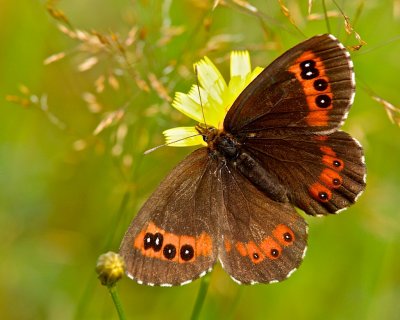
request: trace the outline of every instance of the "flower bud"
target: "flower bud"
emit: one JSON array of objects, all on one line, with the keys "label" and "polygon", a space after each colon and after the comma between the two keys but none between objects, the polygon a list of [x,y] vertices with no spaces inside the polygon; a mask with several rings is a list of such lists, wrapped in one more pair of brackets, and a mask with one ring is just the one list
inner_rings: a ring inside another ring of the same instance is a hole
[{"label": "flower bud", "polygon": [[114,285],[119,279],[121,279],[124,274],[125,270],[125,263],[122,257],[118,254],[110,251],[106,253],[99,256],[96,267],[96,271],[100,280],[102,284],[109,287]]}]

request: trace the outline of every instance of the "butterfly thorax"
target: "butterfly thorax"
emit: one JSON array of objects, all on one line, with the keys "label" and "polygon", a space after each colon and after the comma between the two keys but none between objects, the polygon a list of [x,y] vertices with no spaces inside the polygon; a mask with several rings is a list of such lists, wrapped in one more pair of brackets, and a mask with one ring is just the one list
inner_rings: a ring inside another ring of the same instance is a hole
[{"label": "butterfly thorax", "polygon": [[196,128],[199,133],[203,136],[203,140],[207,143],[210,157],[219,161],[222,165],[227,166],[232,170],[237,170],[248,179],[260,190],[276,201],[283,202],[288,202],[287,192],[274,174],[267,171],[261,164],[250,152],[246,150],[244,142],[239,140],[230,133],[215,128],[198,125]]}]

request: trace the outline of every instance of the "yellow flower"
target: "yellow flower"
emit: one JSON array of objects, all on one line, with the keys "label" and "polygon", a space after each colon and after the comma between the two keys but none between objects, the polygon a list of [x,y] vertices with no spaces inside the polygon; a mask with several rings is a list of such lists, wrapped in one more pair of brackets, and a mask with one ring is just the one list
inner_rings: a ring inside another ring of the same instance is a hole
[{"label": "yellow flower", "polygon": [[[193,85],[187,94],[179,92],[176,93],[173,101],[172,106],[198,123],[216,128],[222,130],[224,119],[229,109],[238,96],[251,81],[260,74],[263,68],[257,66],[252,72],[249,54],[247,51],[235,51],[231,53],[230,72],[230,80],[228,85],[214,64],[206,57],[193,65],[196,69],[200,87]],[[180,127],[169,129],[163,132],[166,142],[170,146],[184,146],[207,145],[194,126],[192,127]]]}]

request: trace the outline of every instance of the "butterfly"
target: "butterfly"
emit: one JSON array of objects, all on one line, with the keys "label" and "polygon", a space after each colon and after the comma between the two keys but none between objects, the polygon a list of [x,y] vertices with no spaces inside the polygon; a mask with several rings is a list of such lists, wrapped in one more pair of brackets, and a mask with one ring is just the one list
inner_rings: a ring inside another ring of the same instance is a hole
[{"label": "butterfly", "polygon": [[231,277],[240,284],[273,283],[286,279],[298,268],[304,258],[307,246],[307,224],[295,207],[310,215],[317,216],[337,213],[354,203],[365,188],[366,170],[362,147],[358,141],[339,129],[346,118],[355,96],[355,79],[350,55],[345,48],[334,36],[326,34],[313,37],[295,46],[280,56],[267,67],[242,91],[225,116],[222,129],[200,124],[195,128],[208,145],[194,151],[175,167],[150,197],[133,220],[122,241],[120,252],[126,263],[127,275],[141,284],[167,286],[187,284],[209,272],[218,260]]}]

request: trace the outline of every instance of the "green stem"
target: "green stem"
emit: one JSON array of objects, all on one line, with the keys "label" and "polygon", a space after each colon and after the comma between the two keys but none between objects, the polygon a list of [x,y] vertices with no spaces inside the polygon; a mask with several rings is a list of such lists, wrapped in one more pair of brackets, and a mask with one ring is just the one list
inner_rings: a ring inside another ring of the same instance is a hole
[{"label": "green stem", "polygon": [[330,26],[328,14],[326,6],[325,0],[322,0],[322,4],[325,17],[326,24],[328,33],[331,33],[331,29]]},{"label": "green stem", "polygon": [[113,285],[109,287],[108,288],[114,303],[114,305],[118,313],[119,319],[122,320],[126,320],[126,317],[123,309],[122,304],[117,291],[115,285]]},{"label": "green stem", "polygon": [[92,276],[94,277],[89,277],[86,284],[85,289],[79,301],[73,318],[77,320],[85,318],[84,317],[85,312],[93,295],[93,291],[96,284],[96,277]]},{"label": "green stem", "polygon": [[210,281],[209,276],[206,276],[202,278],[197,298],[192,312],[191,319],[191,320],[195,320],[199,319],[199,316],[203,305],[205,300]]}]

